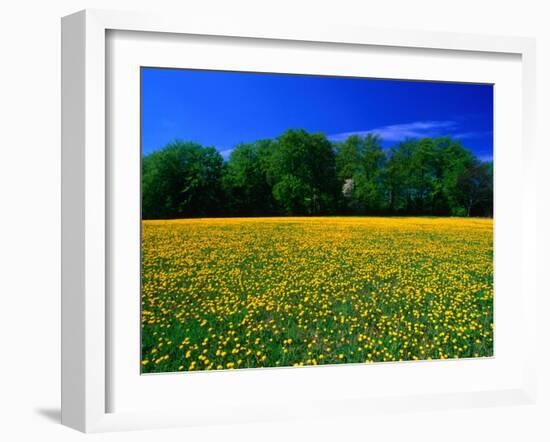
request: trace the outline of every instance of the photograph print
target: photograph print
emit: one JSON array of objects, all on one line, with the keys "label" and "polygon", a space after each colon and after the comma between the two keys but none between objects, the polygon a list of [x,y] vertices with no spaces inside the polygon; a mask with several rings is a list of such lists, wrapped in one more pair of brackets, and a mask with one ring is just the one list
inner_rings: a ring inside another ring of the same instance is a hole
[{"label": "photograph print", "polygon": [[375,79],[370,78],[154,68],[142,67],[141,76],[141,370],[142,374],[179,372],[493,357],[493,84]]}]

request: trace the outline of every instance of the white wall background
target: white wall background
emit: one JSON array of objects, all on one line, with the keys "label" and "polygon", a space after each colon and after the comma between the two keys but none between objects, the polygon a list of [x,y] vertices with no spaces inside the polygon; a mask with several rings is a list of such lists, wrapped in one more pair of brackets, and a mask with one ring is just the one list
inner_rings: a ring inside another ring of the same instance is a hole
[{"label": "white wall background", "polygon": [[[0,7],[0,439],[10,441],[43,439],[64,441],[82,440],[88,437],[101,441],[146,440],[298,440],[472,440],[550,440],[549,323],[547,316],[550,307],[548,285],[543,279],[550,263],[546,251],[550,245],[545,226],[550,226],[548,165],[550,161],[546,131],[550,122],[550,14],[547,1],[439,0],[339,0],[330,2],[298,0],[195,0],[189,1],[147,0],[11,0]],[[307,22],[345,23],[382,28],[397,28],[533,36],[537,38],[538,52],[539,211],[539,283],[545,285],[540,302],[540,369],[546,371],[540,378],[540,399],[536,406],[511,407],[368,416],[362,419],[344,419],[320,421],[107,434],[87,436],[59,426],[60,386],[60,23],[60,17],[84,8],[168,11],[188,20],[191,15],[244,15],[250,19],[293,20]]]}]

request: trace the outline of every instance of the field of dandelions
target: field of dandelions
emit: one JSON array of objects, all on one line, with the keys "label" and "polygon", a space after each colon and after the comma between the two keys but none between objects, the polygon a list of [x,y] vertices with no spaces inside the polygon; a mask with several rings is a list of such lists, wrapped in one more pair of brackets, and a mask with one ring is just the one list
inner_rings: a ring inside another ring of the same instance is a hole
[{"label": "field of dandelions", "polygon": [[488,357],[493,355],[493,221],[488,219],[434,218],[233,218],[229,219],[194,219],[142,222],[142,373],[200,370],[211,370],[457,358]]}]

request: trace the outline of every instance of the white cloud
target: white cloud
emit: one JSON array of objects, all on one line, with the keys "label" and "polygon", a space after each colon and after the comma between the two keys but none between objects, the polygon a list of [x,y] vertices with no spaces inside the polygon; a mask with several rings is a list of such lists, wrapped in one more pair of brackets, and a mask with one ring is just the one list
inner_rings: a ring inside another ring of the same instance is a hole
[{"label": "white cloud", "polygon": [[[347,132],[330,135],[327,137],[334,141],[342,141],[353,135],[364,136],[369,133],[378,134],[384,141],[400,141],[407,138],[415,138],[430,137],[446,135],[450,135],[452,131],[457,129],[458,124],[454,121],[445,120],[441,121],[420,121],[402,124],[391,125],[374,128],[366,130]],[[471,133],[466,133],[465,137],[475,136]]]}]

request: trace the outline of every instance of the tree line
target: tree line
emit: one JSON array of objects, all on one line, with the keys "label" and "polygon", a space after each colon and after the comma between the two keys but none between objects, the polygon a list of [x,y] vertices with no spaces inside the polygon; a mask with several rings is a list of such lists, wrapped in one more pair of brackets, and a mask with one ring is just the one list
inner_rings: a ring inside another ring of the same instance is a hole
[{"label": "tree line", "polygon": [[324,134],[292,129],[275,138],[236,145],[226,162],[216,149],[191,142],[174,141],[159,150],[142,157],[142,219],[160,219],[202,217],[309,215],[422,215],[445,216],[493,216],[493,162],[482,162],[457,140],[449,137],[406,139],[385,150],[378,135],[352,136],[341,142],[333,143]]}]

